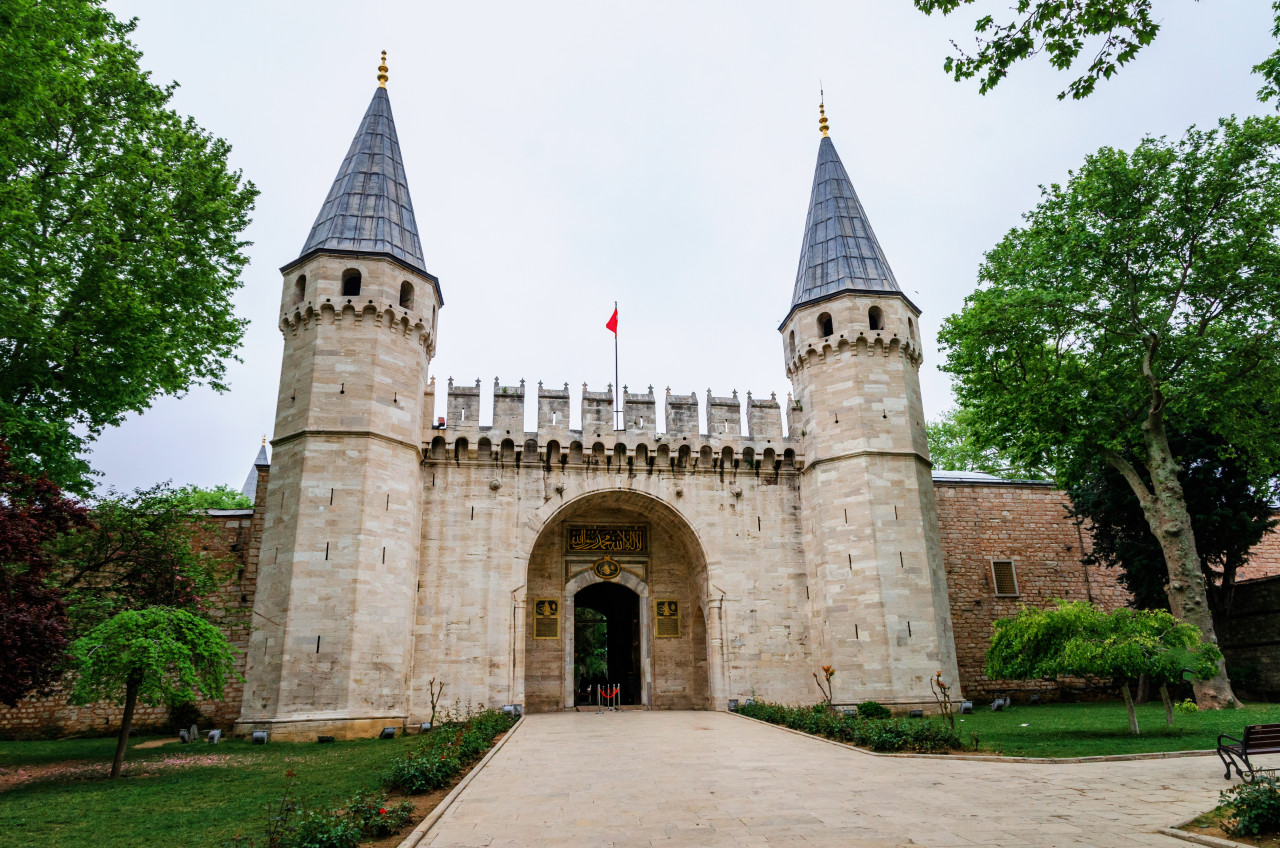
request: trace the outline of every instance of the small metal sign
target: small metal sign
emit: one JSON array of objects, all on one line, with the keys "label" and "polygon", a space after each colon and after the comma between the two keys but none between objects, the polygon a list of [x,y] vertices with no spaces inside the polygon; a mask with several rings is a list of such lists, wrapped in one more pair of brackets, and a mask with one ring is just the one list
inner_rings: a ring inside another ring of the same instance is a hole
[{"label": "small metal sign", "polygon": [[676,638],[681,635],[679,609],[679,601],[675,599],[660,599],[655,601],[655,637],[660,638]]},{"label": "small metal sign", "polygon": [[556,599],[535,599],[534,604],[534,639],[541,639],[554,640],[560,638],[559,627],[559,615],[560,601]]}]

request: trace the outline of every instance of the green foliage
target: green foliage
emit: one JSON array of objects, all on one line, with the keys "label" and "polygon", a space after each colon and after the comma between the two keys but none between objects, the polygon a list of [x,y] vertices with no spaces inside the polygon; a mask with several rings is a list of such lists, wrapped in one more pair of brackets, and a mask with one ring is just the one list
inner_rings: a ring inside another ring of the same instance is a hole
[{"label": "green foliage", "polygon": [[410,794],[421,794],[448,786],[452,781],[491,747],[496,736],[510,729],[515,719],[497,710],[483,710],[460,724],[448,724],[433,728],[415,748],[394,760],[384,778],[384,784],[387,788]]},{"label": "green foliage", "polygon": [[935,469],[940,470],[980,472],[1020,479],[1046,479],[1053,475],[1041,463],[1033,464],[1021,463],[992,447],[980,447],[974,439],[969,421],[972,412],[962,409],[952,409],[933,421],[926,423],[926,432],[931,460]]},{"label": "green foliage", "polygon": [[208,488],[202,488],[191,484],[173,490],[174,496],[185,500],[193,511],[202,511],[212,509],[249,509],[253,507],[253,500],[241,492],[223,484]]},{"label": "green foliage", "polygon": [[[390,836],[402,828],[412,816],[414,806],[408,802],[391,803],[385,793],[371,793],[362,789],[336,809],[329,806],[309,806],[298,797],[296,772],[291,769],[286,772],[286,783],[280,799],[263,805],[268,817],[261,840],[249,839],[249,845],[260,844],[267,848],[356,848],[361,841]],[[226,845],[241,846],[246,842],[242,835],[237,835]]]},{"label": "green foliage", "polygon": [[[978,18],[975,25],[976,54],[970,55],[956,45],[957,55],[944,60],[944,69],[958,81],[979,76],[981,94],[987,93],[1006,77],[1014,63],[1045,53],[1052,68],[1069,72],[1089,43],[1097,46],[1078,76],[1057,98],[1081,99],[1091,94],[1099,81],[1110,78],[1154,40],[1160,29],[1159,18],[1152,13],[1153,0],[1080,0],[1066,3],[1059,0],[1021,0],[1012,7],[1018,17],[1007,23],[998,23],[990,14]],[[1280,92],[1280,49],[1252,69],[1264,78],[1264,85],[1257,95],[1264,102]],[[945,16],[977,0],[914,0],[916,8],[929,15],[936,11]],[[1280,39],[1280,2],[1273,3],[1276,21],[1272,34]]]},{"label": "green foliage", "polygon": [[1221,653],[1215,644],[1203,642],[1197,629],[1162,610],[1136,610],[1123,608],[1107,613],[1085,601],[1060,601],[1052,609],[1024,608],[1012,617],[996,620],[987,659],[987,675],[993,679],[1018,680],[1069,677],[1092,677],[1117,680],[1135,680],[1144,674],[1159,682],[1181,681],[1185,672],[1202,679],[1214,676]]},{"label": "green foliage", "polygon": [[[736,710],[742,715],[879,752],[899,752],[938,753],[962,748],[959,737],[947,724],[936,720],[876,719],[845,715],[820,704],[810,707],[791,707],[757,701],[751,704],[741,705]],[[877,704],[885,713],[889,711]]]},{"label": "green foliage", "polygon": [[24,465],[44,471],[68,488],[84,492],[90,472],[82,453],[103,428],[119,423],[127,413],[145,410],[156,396],[181,394],[197,384],[225,390],[226,364],[240,344],[246,323],[233,315],[231,297],[241,285],[247,244],[241,237],[258,191],[228,166],[229,146],[168,107],[176,85],[157,86],[139,65],[141,55],[128,39],[136,23],[118,21],[98,0],[6,0],[0,13],[0,320],[6,329],[0,342],[0,430]]},{"label": "green foliage", "polygon": [[[1228,614],[1236,573],[1247,562],[1250,551],[1276,522],[1271,504],[1279,494],[1274,480],[1259,485],[1248,473],[1240,460],[1240,452],[1214,435],[1198,430],[1170,433],[1169,444],[1180,465],[1178,477],[1185,495],[1192,529],[1206,582],[1210,606],[1216,617]],[[1131,594],[1138,608],[1168,608],[1167,586],[1169,574],[1160,545],[1152,533],[1142,506],[1122,474],[1099,459],[1092,459],[1093,471],[1077,475],[1079,486],[1071,491],[1072,514],[1086,523],[1092,542],[1086,563],[1120,569],[1120,581]],[[1140,458],[1130,454],[1127,458],[1149,484]],[[1235,673],[1230,678],[1240,685]]]},{"label": "green foliage", "polygon": [[872,700],[868,700],[858,704],[857,709],[858,716],[867,719],[878,719],[889,718],[891,715],[891,711],[880,703]]},{"label": "green foliage", "polygon": [[1183,715],[1193,714],[1199,711],[1198,705],[1192,700],[1188,698],[1174,705],[1175,711]]},{"label": "green foliage", "polygon": [[[1043,188],[1041,203],[985,257],[978,290],[967,297],[963,311],[946,319],[939,339],[976,447],[1003,451],[1017,462],[1033,465],[1060,452],[1070,460],[1143,451],[1143,425],[1149,411],[1159,412],[1177,429],[1197,428],[1232,447],[1252,481],[1263,484],[1280,464],[1272,410],[1280,406],[1280,278],[1280,118],[1223,119],[1214,131],[1189,130],[1179,142],[1147,138],[1131,153],[1105,147],[1089,157],[1065,184]],[[1055,460],[1059,484],[1069,488],[1094,467]]]},{"label": "green foliage", "polygon": [[236,650],[216,627],[186,611],[162,607],[152,607],[144,610],[126,610],[95,627],[71,646],[70,652],[77,674],[71,698],[73,703],[83,705],[105,700],[122,703],[127,685],[136,684],[138,701],[153,706],[200,697],[221,699],[226,681],[235,675],[234,658]]},{"label": "green foliage", "polygon": [[1231,808],[1233,818],[1224,823],[1226,831],[1233,835],[1256,836],[1280,832],[1280,779],[1273,777],[1259,777],[1253,783],[1241,784],[1220,793],[1220,802]]},{"label": "green foliage", "polygon": [[604,615],[595,610],[583,607],[575,607],[575,640],[574,644],[575,656],[575,686],[580,690],[589,682],[606,679],[608,673],[607,628],[607,621]]},{"label": "green foliage", "polygon": [[394,803],[390,801],[385,793],[362,792],[347,801],[344,806],[347,815],[355,822],[364,836],[368,838],[379,838],[391,835],[407,824],[413,813],[413,803],[403,801]]},{"label": "green foliage", "polygon": [[69,616],[76,632],[82,633],[123,610],[160,606],[179,608],[203,615],[231,565],[226,557],[200,549],[201,536],[215,529],[201,508],[195,506],[191,490],[174,490],[166,483],[128,493],[110,492],[93,502],[94,525],[60,537],[51,548],[60,563],[55,575],[66,593]]}]

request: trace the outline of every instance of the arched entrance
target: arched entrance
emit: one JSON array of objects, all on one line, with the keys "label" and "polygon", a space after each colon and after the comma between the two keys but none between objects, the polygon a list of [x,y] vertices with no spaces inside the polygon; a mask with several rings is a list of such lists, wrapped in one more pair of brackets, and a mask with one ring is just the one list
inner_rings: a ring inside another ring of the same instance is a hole
[{"label": "arched entrance", "polygon": [[584,701],[589,684],[605,682],[622,685],[621,703],[661,709],[706,709],[711,705],[705,615],[709,589],[705,556],[693,530],[671,507],[653,497],[630,491],[611,490],[583,496],[562,507],[542,528],[530,555],[525,595],[523,686],[525,708],[532,712],[570,709]]}]

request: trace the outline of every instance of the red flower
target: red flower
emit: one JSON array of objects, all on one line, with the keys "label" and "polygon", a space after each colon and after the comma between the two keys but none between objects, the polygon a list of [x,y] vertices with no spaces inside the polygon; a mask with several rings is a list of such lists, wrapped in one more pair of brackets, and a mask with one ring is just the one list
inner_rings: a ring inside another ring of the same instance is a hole
[{"label": "red flower", "polygon": [[385,808],[380,808],[378,811],[379,815],[386,814],[386,810]]}]

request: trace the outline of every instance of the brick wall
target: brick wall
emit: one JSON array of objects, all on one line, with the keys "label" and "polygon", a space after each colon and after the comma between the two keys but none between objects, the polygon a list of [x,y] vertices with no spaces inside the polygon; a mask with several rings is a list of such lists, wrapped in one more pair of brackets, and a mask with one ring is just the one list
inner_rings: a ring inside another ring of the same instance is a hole
[{"label": "brick wall", "polygon": [[[264,495],[268,468],[258,467],[257,510],[215,510],[210,513],[211,530],[200,535],[196,542],[202,550],[225,556],[232,564],[233,571],[210,605],[216,610],[208,617],[228,635],[232,644],[243,653],[247,646],[251,623],[262,520],[261,500]],[[68,704],[66,690],[60,688],[48,697],[23,699],[15,708],[0,707],[0,738],[25,738],[107,733],[118,731],[122,715],[122,706],[106,702],[81,707]],[[238,678],[227,683],[224,698],[217,701],[201,700],[196,703],[203,716],[199,727],[216,726],[228,729],[238,716],[244,685]],[[168,708],[139,704],[135,710],[134,725],[142,729],[158,728],[168,723]],[[243,674],[245,657],[241,652],[237,659],[237,672]]]},{"label": "brick wall", "polygon": [[[975,700],[1009,692],[1055,692],[1055,684],[1033,681],[992,681],[985,675],[985,657],[995,619],[1015,614],[1024,605],[1047,606],[1052,599],[1089,600],[1109,610],[1126,604],[1128,594],[1117,584],[1113,570],[1081,565],[1082,547],[1090,544],[1087,532],[1080,532],[1067,514],[1068,496],[1044,483],[939,482],[935,486],[961,686],[965,697]],[[997,596],[993,585],[992,560],[1013,561],[1019,594],[1011,597]]]},{"label": "brick wall", "polygon": [[1242,581],[1271,576],[1280,576],[1280,528],[1272,528],[1251,551],[1248,564],[1237,571],[1237,581]]}]

